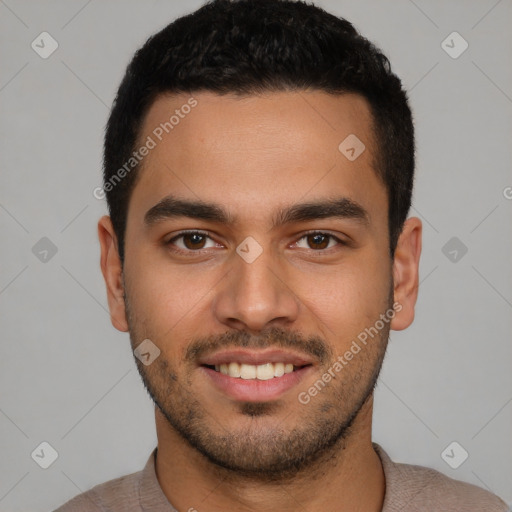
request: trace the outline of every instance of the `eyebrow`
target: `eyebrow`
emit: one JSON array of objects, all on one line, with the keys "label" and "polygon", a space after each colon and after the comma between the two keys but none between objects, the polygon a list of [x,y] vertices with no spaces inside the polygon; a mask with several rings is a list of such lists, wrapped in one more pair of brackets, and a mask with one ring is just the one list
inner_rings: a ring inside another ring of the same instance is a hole
[{"label": "eyebrow", "polygon": [[[314,201],[297,204],[278,210],[272,220],[272,228],[295,222],[305,222],[320,219],[332,218],[349,219],[354,220],[366,226],[369,224],[369,215],[366,209],[358,203],[346,197],[340,197],[335,199]],[[147,211],[144,217],[144,224],[149,227],[169,219],[181,217],[187,217],[200,220],[211,221],[223,224],[236,224],[237,218],[233,216],[219,204],[183,199],[170,195],[161,200]]]}]

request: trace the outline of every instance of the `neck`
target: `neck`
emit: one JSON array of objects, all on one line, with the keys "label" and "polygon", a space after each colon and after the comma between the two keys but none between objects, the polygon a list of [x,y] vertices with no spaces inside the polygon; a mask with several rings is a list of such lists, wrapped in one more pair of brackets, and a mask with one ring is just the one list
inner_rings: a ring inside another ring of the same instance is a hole
[{"label": "neck", "polygon": [[372,447],[371,432],[373,401],[373,395],[362,407],[351,428],[349,436],[336,445],[326,457],[315,465],[294,478],[281,482],[264,482],[245,478],[214,464],[183,440],[168,423],[158,408],[155,409],[158,447],[155,469],[160,486],[169,501],[178,510],[196,510],[200,512],[213,512],[231,510],[246,512],[277,509],[283,512],[300,511],[309,512],[320,510],[343,512],[359,510],[367,512],[381,512],[385,492],[385,479],[380,459]]}]

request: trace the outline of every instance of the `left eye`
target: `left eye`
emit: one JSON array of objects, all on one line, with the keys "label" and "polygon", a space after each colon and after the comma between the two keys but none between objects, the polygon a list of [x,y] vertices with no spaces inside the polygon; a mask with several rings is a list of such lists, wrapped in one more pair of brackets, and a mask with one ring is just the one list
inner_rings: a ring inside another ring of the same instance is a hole
[{"label": "left eye", "polygon": [[334,236],[327,233],[317,232],[309,233],[305,235],[298,241],[296,245],[299,246],[300,241],[305,240],[307,245],[310,247],[303,247],[306,248],[311,248],[315,250],[320,250],[332,247],[332,245],[329,245],[330,241],[335,241],[342,245],[343,243],[341,240]]}]

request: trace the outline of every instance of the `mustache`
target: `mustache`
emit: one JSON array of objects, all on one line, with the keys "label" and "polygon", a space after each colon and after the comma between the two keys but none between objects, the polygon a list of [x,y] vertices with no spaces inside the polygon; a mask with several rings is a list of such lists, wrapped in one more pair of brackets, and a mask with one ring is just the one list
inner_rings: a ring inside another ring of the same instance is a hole
[{"label": "mustache", "polygon": [[321,364],[325,364],[333,358],[333,354],[332,350],[326,342],[318,336],[305,336],[299,332],[291,332],[277,327],[273,327],[264,331],[258,335],[252,335],[246,331],[231,331],[217,335],[206,337],[196,339],[189,344],[185,354],[185,361],[193,363],[198,359],[209,355],[226,348],[240,348],[259,349],[273,347],[278,347],[284,349],[289,349],[298,350],[307,355],[311,356]]}]

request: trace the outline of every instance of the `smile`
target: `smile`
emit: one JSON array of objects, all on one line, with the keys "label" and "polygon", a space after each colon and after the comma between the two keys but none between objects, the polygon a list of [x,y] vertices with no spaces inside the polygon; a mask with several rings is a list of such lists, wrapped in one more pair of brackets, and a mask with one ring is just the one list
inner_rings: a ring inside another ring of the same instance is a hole
[{"label": "smile", "polygon": [[246,380],[252,380],[256,379],[261,380],[269,380],[275,378],[280,378],[300,368],[290,363],[278,362],[274,363],[270,362],[263,364],[255,365],[235,362],[231,362],[213,366],[216,371],[234,378],[240,378]]}]

